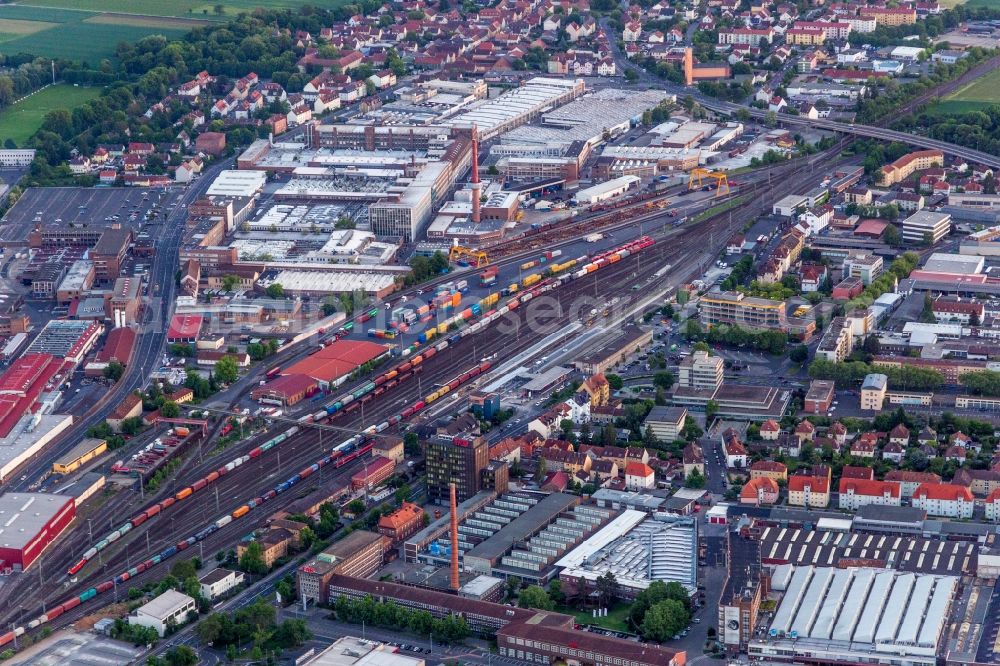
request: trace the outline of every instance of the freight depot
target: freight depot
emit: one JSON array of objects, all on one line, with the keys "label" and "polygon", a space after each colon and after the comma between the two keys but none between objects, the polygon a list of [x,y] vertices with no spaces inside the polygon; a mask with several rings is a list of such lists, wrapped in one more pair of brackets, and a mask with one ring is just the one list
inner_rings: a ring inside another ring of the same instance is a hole
[{"label": "freight depot", "polygon": [[[373,435],[388,428],[390,422],[398,423],[402,416],[398,414],[388,420],[346,440],[332,449],[331,453],[255,499],[250,501],[189,537],[110,579],[105,581],[58,605],[22,626],[17,627],[0,636],[0,648],[12,642],[27,631],[58,618],[64,613],[128,580],[201,541],[234,521],[244,517],[253,509],[287,491],[295,485],[328,465],[340,467],[370,451],[374,445]],[[197,490],[204,488],[209,477],[219,478],[221,470],[226,469],[225,473],[261,454],[265,445],[270,444],[270,449],[298,432],[298,426],[294,426],[277,437],[282,439],[274,444],[272,440],[254,450],[256,456],[246,455],[239,459],[239,464],[229,463],[234,467],[225,466],[196,483]],[[484,361],[449,382],[446,386],[458,386],[487,372],[492,366],[491,362]],[[114,540],[162,510],[161,502],[145,512],[138,514]],[[438,391],[411,405],[404,412],[415,414],[437,399]],[[191,486],[178,493],[188,497],[196,490]],[[72,567],[77,571],[88,562],[85,558]],[[93,554],[97,552],[96,548],[92,548]]]},{"label": "freight depot", "polygon": [[[551,290],[560,285],[582,276],[603,268],[619,261],[623,258],[649,247],[653,244],[652,240],[647,237],[643,237],[617,249],[603,253],[596,257],[594,261],[586,265],[577,272],[567,274],[559,278],[547,280],[530,291],[522,294],[517,298],[509,300],[500,310],[490,311],[487,313],[492,319],[488,322],[484,320],[471,325],[448,340],[441,340],[436,347],[435,352],[439,349],[446,349],[441,343],[447,342],[451,344],[466,335],[471,334],[476,327],[481,325],[485,326],[495,320],[495,317],[500,316],[502,311],[507,307],[507,312],[517,309],[520,305],[526,303],[540,293]],[[91,588],[79,596],[67,601],[64,605],[57,607],[59,610],[54,610],[50,618],[48,614],[38,618],[40,621],[33,626],[38,626],[42,620],[49,621],[66,611],[78,605],[83,600],[91,598],[96,594],[98,588]],[[446,383],[447,391],[443,388],[425,397],[412,405],[408,410],[412,409],[411,415],[420,409],[435,401],[452,390],[451,387],[455,380]],[[356,437],[361,438],[353,441],[355,448],[359,442],[364,442],[375,433],[387,428],[388,420],[377,426],[372,426],[365,430],[365,433]],[[6,635],[0,636],[0,645],[10,642],[17,631],[23,632],[23,628],[19,628],[14,631]],[[218,529],[213,525],[194,536],[204,538],[213,533]],[[116,583],[114,579],[100,585],[102,591],[109,589],[109,585],[113,586]],[[413,343],[406,351],[411,354],[416,348],[420,346],[419,343]],[[346,448],[340,450],[343,456],[345,449],[350,447],[353,439],[341,445]],[[480,373],[489,368],[489,364],[482,366],[476,366]],[[245,515],[246,511],[242,511],[243,507],[239,507],[234,513]],[[187,547],[177,544],[176,547],[178,551]],[[300,420],[304,420],[318,415],[308,415]],[[460,382],[465,380],[464,375],[457,378]],[[168,548],[164,553],[176,553]],[[372,390],[370,385],[361,389]],[[407,362],[412,363],[418,359],[414,358]],[[219,519],[224,521],[228,524],[229,521],[225,518]],[[139,573],[138,567],[135,567],[135,574]],[[144,564],[148,565],[153,560],[148,560]],[[275,497],[269,491],[267,495],[271,497]],[[430,358],[433,354],[427,354],[426,358]],[[130,576],[135,575],[130,572],[125,572]],[[476,375],[475,370],[472,371],[474,377]],[[334,407],[335,403],[327,407]],[[348,455],[354,451],[347,451]],[[273,368],[272,372],[279,369]],[[232,514],[227,518],[232,519]],[[341,330],[338,334],[342,332],[349,332]],[[306,472],[306,476],[312,472]],[[428,348],[424,353],[429,352]],[[276,493],[278,489],[273,489]],[[163,553],[160,554],[162,560]]]}]

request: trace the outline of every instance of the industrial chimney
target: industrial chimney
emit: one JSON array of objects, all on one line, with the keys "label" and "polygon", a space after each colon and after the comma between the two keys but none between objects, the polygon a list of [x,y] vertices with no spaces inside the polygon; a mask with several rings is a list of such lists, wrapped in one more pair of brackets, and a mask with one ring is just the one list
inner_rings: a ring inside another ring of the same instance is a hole
[{"label": "industrial chimney", "polygon": [[459,570],[458,547],[458,533],[457,535],[458,526],[456,484],[450,483],[450,499],[451,521],[450,527],[451,547],[451,588],[456,592],[460,589]]},{"label": "industrial chimney", "polygon": [[473,124],[472,131],[472,220],[475,224],[480,222],[480,203],[481,187],[478,166],[478,133],[477,126]]}]

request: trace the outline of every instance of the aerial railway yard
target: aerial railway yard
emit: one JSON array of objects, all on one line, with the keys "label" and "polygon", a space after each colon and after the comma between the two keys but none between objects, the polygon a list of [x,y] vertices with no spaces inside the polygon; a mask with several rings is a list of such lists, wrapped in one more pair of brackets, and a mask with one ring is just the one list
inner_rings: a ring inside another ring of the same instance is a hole
[{"label": "aerial railway yard", "polygon": [[[282,434],[281,427],[228,448],[225,454],[195,462],[193,455],[171,483],[144,503],[136,503],[134,495],[115,497],[91,514],[89,525],[120,525],[130,516],[160,507],[118,538],[94,562],[89,559],[77,568],[84,554],[98,542],[105,530],[90,531],[77,526],[41,561],[38,580],[26,575],[3,589],[4,623],[17,629],[0,637],[0,641],[11,642],[16,631],[24,632],[42,625],[62,626],[92,611],[94,604],[82,604],[103,592],[122,594],[117,581],[130,586],[163,576],[156,564],[197,543],[200,553],[223,551],[274,513],[323,483],[343,481],[360,465],[357,459],[346,460],[339,466],[319,463],[332,463],[330,444],[346,439],[339,447],[363,437],[377,437],[383,432],[393,432],[404,417],[398,405],[427,403],[428,388],[450,383],[491,355],[501,360],[523,352],[539,341],[533,333],[509,335],[476,323],[478,335],[462,336],[440,354],[431,355],[421,364],[420,381],[401,381],[378,397],[371,396],[370,407],[342,411],[327,423],[303,423],[278,450],[250,457],[250,452]],[[600,299],[630,293],[630,287],[657,274],[668,261],[673,267],[672,278],[678,282],[695,277],[715,253],[703,240],[708,236],[723,242],[726,231],[743,222],[743,210],[730,216],[719,215],[699,225],[673,228],[666,214],[641,215],[614,227],[618,229],[637,225],[640,217],[650,219],[649,232],[655,242],[635,255],[638,261],[616,261],[601,267],[600,276],[548,280],[532,287],[557,300],[560,307],[547,323],[553,329],[567,324],[577,312],[566,306],[583,297]],[[803,184],[810,167],[804,162],[775,169],[782,176],[783,192]],[[176,499],[187,487],[238,457],[246,460],[197,490],[185,502]],[[527,306],[505,312],[504,320],[519,331],[527,323]],[[281,492],[275,491],[283,476],[308,469],[314,470]],[[266,496],[265,511],[244,510],[252,500]],[[763,199],[774,193],[772,184],[760,192]],[[313,412],[297,416],[302,420],[315,421]],[[175,502],[162,505],[171,496]],[[65,573],[74,567],[76,575]]]}]

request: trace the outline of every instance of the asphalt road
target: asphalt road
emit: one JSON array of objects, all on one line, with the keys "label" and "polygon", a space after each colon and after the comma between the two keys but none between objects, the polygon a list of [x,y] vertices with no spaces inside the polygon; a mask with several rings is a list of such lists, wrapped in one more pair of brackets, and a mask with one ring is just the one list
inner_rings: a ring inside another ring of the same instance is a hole
[{"label": "asphalt road", "polygon": [[176,204],[166,220],[161,223],[163,227],[148,276],[148,291],[135,350],[123,376],[87,413],[78,419],[41,455],[36,457],[14,475],[22,478],[10,484],[8,491],[25,491],[49,470],[52,460],[70,450],[84,435],[87,429],[104,421],[127,394],[144,386],[150,373],[160,365],[160,359],[166,344],[165,332],[173,305],[176,287],[174,277],[178,264],[179,249],[183,239],[188,205],[203,195],[218,172],[232,165],[232,158],[212,166],[180,195],[169,199],[165,203]]}]

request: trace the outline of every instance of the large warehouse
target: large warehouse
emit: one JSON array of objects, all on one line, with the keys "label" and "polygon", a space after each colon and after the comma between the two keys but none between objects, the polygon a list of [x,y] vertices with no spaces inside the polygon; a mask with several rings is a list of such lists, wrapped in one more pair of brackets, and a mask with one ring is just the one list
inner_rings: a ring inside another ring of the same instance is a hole
[{"label": "large warehouse", "polygon": [[0,496],[0,571],[22,571],[28,568],[49,544],[53,542],[72,521],[75,516],[75,500],[70,496],[40,493],[7,493]]},{"label": "large warehouse", "polygon": [[772,589],[784,593],[766,636],[749,641],[748,652],[751,658],[800,663],[890,663],[902,666],[934,666],[939,644],[959,578],[953,576],[943,576],[869,568],[843,568],[783,565],[777,568],[772,579]]},{"label": "large warehouse", "polygon": [[286,375],[300,374],[314,379],[323,387],[338,386],[356,369],[363,364],[383,358],[390,353],[389,346],[365,341],[340,340],[330,344],[285,369],[281,374]]},{"label": "large warehouse", "polygon": [[624,597],[633,597],[655,581],[682,583],[693,596],[697,582],[697,559],[696,554],[697,532],[695,519],[658,512],[652,516],[644,511],[626,509],[600,530],[556,562],[556,567],[562,567],[560,578],[564,584],[583,592],[596,589],[596,580],[608,572],[614,574]]}]

